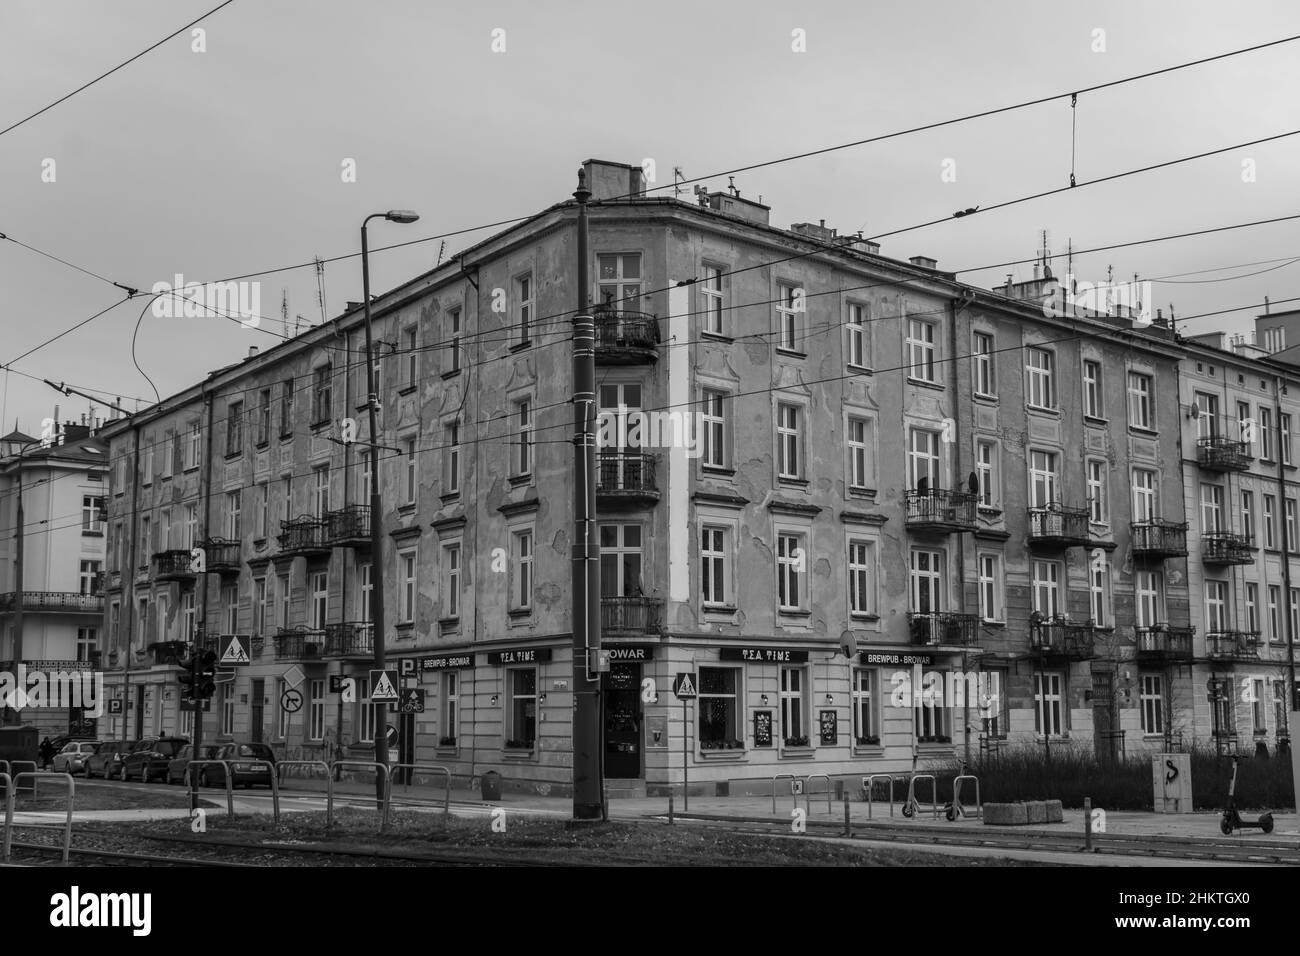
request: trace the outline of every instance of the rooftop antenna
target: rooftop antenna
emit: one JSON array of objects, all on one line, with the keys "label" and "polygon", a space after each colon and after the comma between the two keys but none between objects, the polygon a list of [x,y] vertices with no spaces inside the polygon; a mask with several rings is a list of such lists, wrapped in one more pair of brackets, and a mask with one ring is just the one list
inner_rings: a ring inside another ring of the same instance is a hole
[{"label": "rooftop antenna", "polygon": [[[288,333],[289,322],[287,290],[282,288],[281,318],[282,328]],[[297,336],[299,329],[295,318],[294,329],[294,335]]]},{"label": "rooftop antenna", "polygon": [[734,184],[734,176],[729,176],[729,184],[728,189],[736,199],[740,197],[740,191]]},{"label": "rooftop antenna", "polygon": [[435,266],[435,268],[442,263],[446,245],[445,239],[440,242],[439,250]]},{"label": "rooftop antenna", "polygon": [[1072,258],[1072,238],[1067,238],[1067,274],[1071,286],[1070,291],[1071,295],[1075,294],[1077,290],[1077,281],[1074,277],[1073,273]]},{"label": "rooftop antenna", "polygon": [[673,166],[674,186],[674,198],[680,196],[684,190],[680,184],[685,184],[685,178],[681,166]]},{"label": "rooftop antenna", "polygon": [[1052,278],[1052,272],[1049,263],[1051,255],[1049,245],[1049,231],[1044,228],[1041,232],[1041,262],[1043,269],[1043,278]]},{"label": "rooftop antenna", "polygon": [[326,322],[327,313],[324,280],[324,261],[318,257],[314,257],[315,268],[318,288],[318,300],[320,308],[322,325]]}]

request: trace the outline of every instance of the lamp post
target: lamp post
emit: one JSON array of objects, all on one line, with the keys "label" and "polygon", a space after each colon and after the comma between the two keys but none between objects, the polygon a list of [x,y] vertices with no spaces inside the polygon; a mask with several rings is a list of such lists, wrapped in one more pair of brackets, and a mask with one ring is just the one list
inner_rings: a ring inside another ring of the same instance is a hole
[{"label": "lamp post", "polygon": [[[361,229],[364,316],[367,364],[370,473],[370,523],[372,574],[371,600],[371,617],[374,633],[374,660],[376,669],[383,670],[385,665],[385,630],[383,596],[384,590],[381,521],[381,503],[377,436],[378,432],[377,416],[379,403],[375,373],[375,357],[373,343],[371,301],[369,282],[367,224],[371,219],[380,218],[399,223],[412,223],[418,220],[418,214],[408,210],[391,210],[385,213],[371,214],[364,219]],[[390,761],[386,733],[375,733],[375,760],[386,767]],[[385,777],[376,773],[376,793],[379,809],[383,810]]]}]

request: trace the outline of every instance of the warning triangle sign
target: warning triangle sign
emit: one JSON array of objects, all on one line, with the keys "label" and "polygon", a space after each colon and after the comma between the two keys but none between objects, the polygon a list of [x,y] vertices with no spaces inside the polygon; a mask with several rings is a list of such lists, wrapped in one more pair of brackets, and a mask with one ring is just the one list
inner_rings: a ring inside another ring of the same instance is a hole
[{"label": "warning triangle sign", "polygon": [[691,673],[687,672],[682,672],[678,678],[678,684],[674,692],[679,698],[692,698],[698,696],[694,687]]},{"label": "warning triangle sign", "polygon": [[232,636],[229,643],[224,649],[218,664],[224,665],[239,664],[250,664],[250,659],[242,643],[237,636]]},{"label": "warning triangle sign", "polygon": [[388,671],[381,671],[375,680],[371,694],[371,701],[388,701],[397,702],[399,698],[398,693],[391,680]]}]

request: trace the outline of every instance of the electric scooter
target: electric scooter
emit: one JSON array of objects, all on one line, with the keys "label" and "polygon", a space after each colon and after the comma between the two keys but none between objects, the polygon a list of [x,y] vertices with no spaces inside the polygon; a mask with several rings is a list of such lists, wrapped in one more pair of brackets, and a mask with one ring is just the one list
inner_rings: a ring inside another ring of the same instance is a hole
[{"label": "electric scooter", "polygon": [[1223,835],[1231,835],[1234,831],[1249,828],[1259,828],[1266,834],[1271,833],[1273,829],[1273,819],[1270,812],[1265,812],[1255,821],[1244,820],[1235,806],[1235,787],[1239,759],[1238,755],[1233,755],[1233,771],[1229,790],[1227,806],[1224,810],[1220,826]]}]

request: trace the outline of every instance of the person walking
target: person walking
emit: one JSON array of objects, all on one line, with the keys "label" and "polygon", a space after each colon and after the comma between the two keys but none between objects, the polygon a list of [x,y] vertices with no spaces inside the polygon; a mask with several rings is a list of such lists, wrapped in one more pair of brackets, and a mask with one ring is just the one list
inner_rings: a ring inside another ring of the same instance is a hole
[{"label": "person walking", "polygon": [[39,746],[39,753],[41,764],[41,769],[47,769],[52,762],[55,750],[53,743],[47,735]]}]

